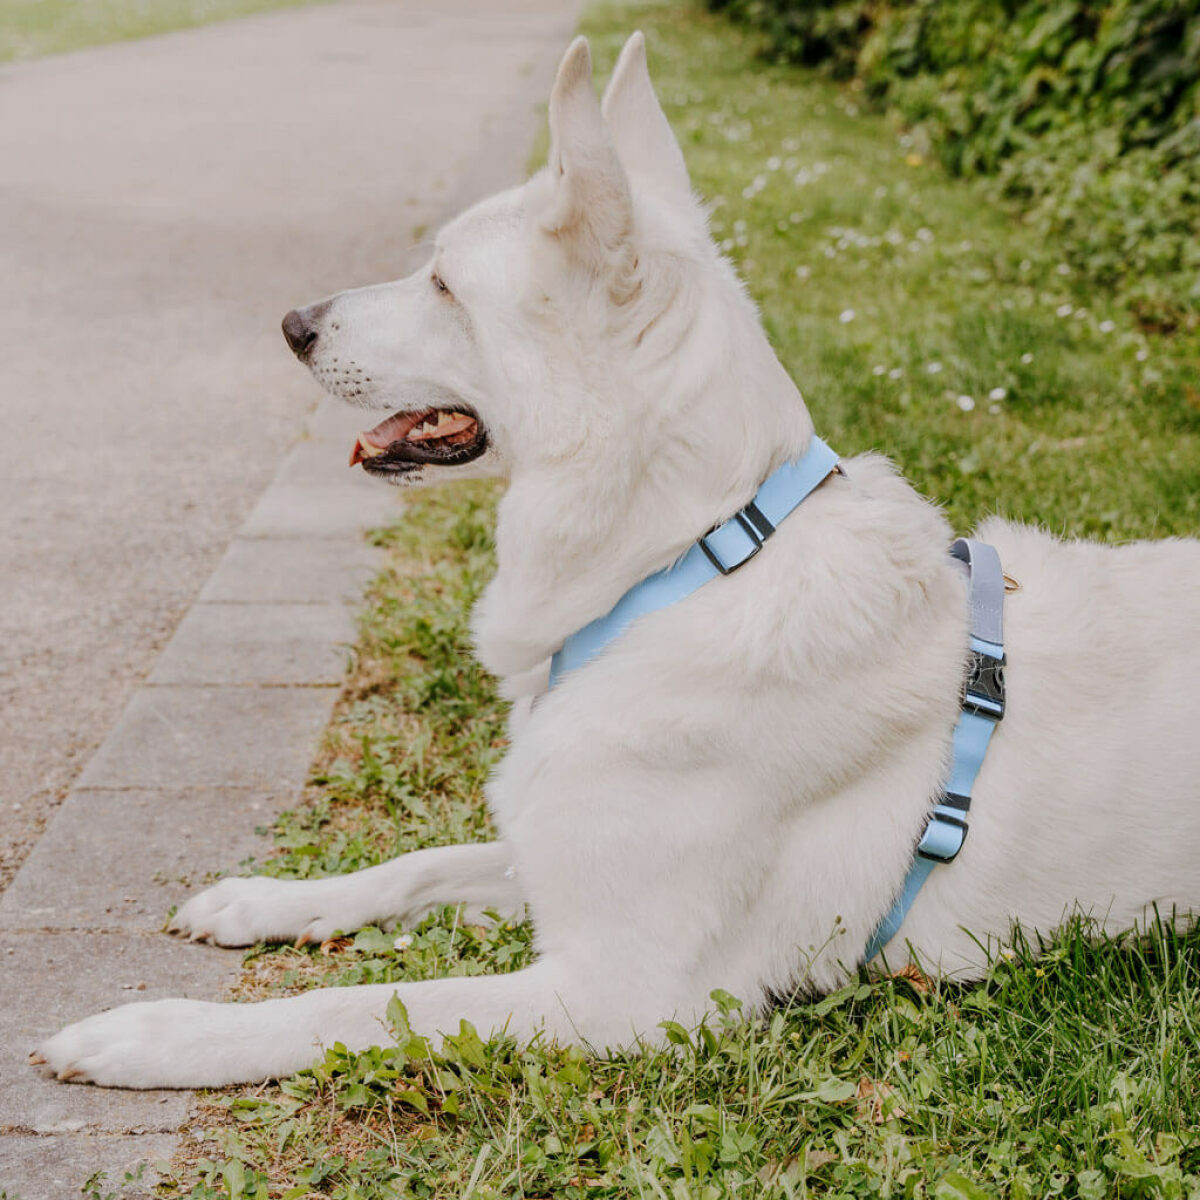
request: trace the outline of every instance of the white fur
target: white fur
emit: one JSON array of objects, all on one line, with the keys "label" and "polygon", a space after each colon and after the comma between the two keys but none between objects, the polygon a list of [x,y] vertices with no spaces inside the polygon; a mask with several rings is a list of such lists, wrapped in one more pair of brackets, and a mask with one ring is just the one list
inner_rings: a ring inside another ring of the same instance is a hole
[{"label": "white fur", "polygon": [[[69,1027],[39,1049],[59,1076],[125,1086],[215,1085],[291,1073],[336,1039],[357,1047],[383,1039],[386,1002],[399,994],[418,1032],[456,1031],[460,1019],[527,1037],[541,1029],[600,1048],[657,1038],[662,1019],[698,1019],[721,987],[759,1011],[773,992],[836,987],[856,968],[870,933],[898,890],[945,770],[966,659],[964,581],[947,556],[952,531],[879,457],[853,458],[789,519],[752,564],[635,625],[600,658],[530,705],[560,641],[747,501],[773,467],[804,450],[813,425],[731,270],[712,247],[677,146],[650,88],[639,34],[626,45],[601,111],[592,92],[586,42],[567,51],[550,104],[554,143],[547,171],[467,212],[440,234],[433,265],[452,295],[441,294],[425,270],[402,282],[336,296],[326,309],[312,369],[334,389],[373,409],[419,408],[450,391],[476,407],[492,439],[488,456],[466,467],[424,468],[401,483],[490,471],[509,478],[497,525],[498,569],[474,618],[479,655],[517,697],[511,751],[488,788],[502,843],[422,851],[350,877],[312,882],[230,879],[192,899],[175,918],[178,931],[226,945],[324,936],[373,921],[411,922],[443,902],[532,911],[539,961],[511,975],[316,991],[296,998],[233,1006],[177,1001],[129,1005]],[[1200,898],[1200,740],[1195,735],[1195,681],[1200,675],[1200,542],[1108,547],[1057,541],[1040,532],[991,521],[981,530],[1021,588],[1006,601],[1009,707],[978,780],[968,841],[956,863],[936,869],[885,956],[894,968],[916,955],[925,968],[971,975],[1014,923],[1047,932],[1077,910],[1117,932],[1158,910],[1188,914]]]}]

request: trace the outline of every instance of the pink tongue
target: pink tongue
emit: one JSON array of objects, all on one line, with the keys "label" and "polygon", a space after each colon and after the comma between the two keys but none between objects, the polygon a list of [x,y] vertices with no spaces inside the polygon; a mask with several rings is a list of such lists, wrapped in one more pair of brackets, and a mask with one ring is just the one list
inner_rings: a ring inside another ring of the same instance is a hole
[{"label": "pink tongue", "polygon": [[393,415],[367,432],[359,434],[349,457],[349,465],[353,467],[364,459],[372,456],[363,452],[364,444],[377,452],[383,451],[394,442],[403,439],[424,414],[414,414],[410,413]]},{"label": "pink tongue", "polygon": [[360,434],[360,439],[379,449],[385,449],[395,441],[403,439],[419,419],[420,414],[395,414],[365,433]]}]

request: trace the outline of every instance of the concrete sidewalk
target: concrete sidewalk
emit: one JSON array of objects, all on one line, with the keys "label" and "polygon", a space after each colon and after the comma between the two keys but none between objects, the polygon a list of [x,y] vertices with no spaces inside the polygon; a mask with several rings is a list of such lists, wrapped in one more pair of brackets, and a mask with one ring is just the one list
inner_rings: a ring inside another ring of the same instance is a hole
[{"label": "concrete sidewalk", "polygon": [[0,201],[6,214],[0,271],[11,284],[0,321],[0,350],[11,385],[0,399],[0,506],[7,516],[0,537],[0,850],[12,881],[0,900],[0,1193],[29,1200],[76,1196],[88,1175],[105,1169],[111,1189],[133,1163],[170,1156],[191,1102],[188,1093],[118,1093],[45,1081],[24,1062],[35,1040],[66,1022],[130,999],[178,995],[217,998],[240,964],[238,954],[176,942],[160,933],[168,907],[205,878],[267,848],[254,830],[297,797],[338,693],[358,590],[375,565],[360,531],[399,512],[396,494],[344,469],[356,414],[328,401],[306,420],[317,390],[284,349],[277,322],[287,306],[408,269],[414,230],[520,176],[555,63],[573,27],[578,5],[557,0],[376,0],[277,14],[0,71]]}]

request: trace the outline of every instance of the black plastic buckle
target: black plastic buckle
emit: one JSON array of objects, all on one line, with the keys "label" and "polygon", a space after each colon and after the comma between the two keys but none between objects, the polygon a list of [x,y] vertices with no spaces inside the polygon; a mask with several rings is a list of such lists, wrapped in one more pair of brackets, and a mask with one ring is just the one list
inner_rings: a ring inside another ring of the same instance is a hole
[{"label": "black plastic buckle", "polygon": [[999,721],[1003,718],[1005,710],[1005,695],[1004,672],[1006,658],[999,659],[972,648],[969,655],[968,674],[962,704],[965,710]]},{"label": "black plastic buckle", "polygon": [[716,531],[716,526],[698,539],[698,544],[715,569],[722,575],[729,575],[749,561],[761,550],[766,539],[776,529],[752,501],[730,519],[737,521],[753,543],[753,547],[744,557],[727,567],[718,557],[716,553],[707,543],[708,536]]}]

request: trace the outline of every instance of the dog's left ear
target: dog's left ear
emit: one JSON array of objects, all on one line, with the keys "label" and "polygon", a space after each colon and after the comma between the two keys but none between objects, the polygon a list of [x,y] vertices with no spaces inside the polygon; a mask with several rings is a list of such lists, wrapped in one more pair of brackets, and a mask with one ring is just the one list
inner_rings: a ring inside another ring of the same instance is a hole
[{"label": "dog's left ear", "polygon": [[607,276],[611,286],[618,287],[617,280],[626,274],[634,257],[632,247],[633,210],[627,178],[619,160],[592,86],[590,53],[587,40],[580,36],[571,44],[560,65],[549,103],[551,146],[548,167],[554,191],[549,209],[542,217],[542,227],[562,242],[572,256],[592,271]]},{"label": "dog's left ear", "polygon": [[644,184],[657,190],[670,202],[694,204],[689,177],[681,150],[654,90],[648,70],[644,35],[638,30],[625,43],[604,95],[602,111],[615,143],[618,156],[635,184]]}]

